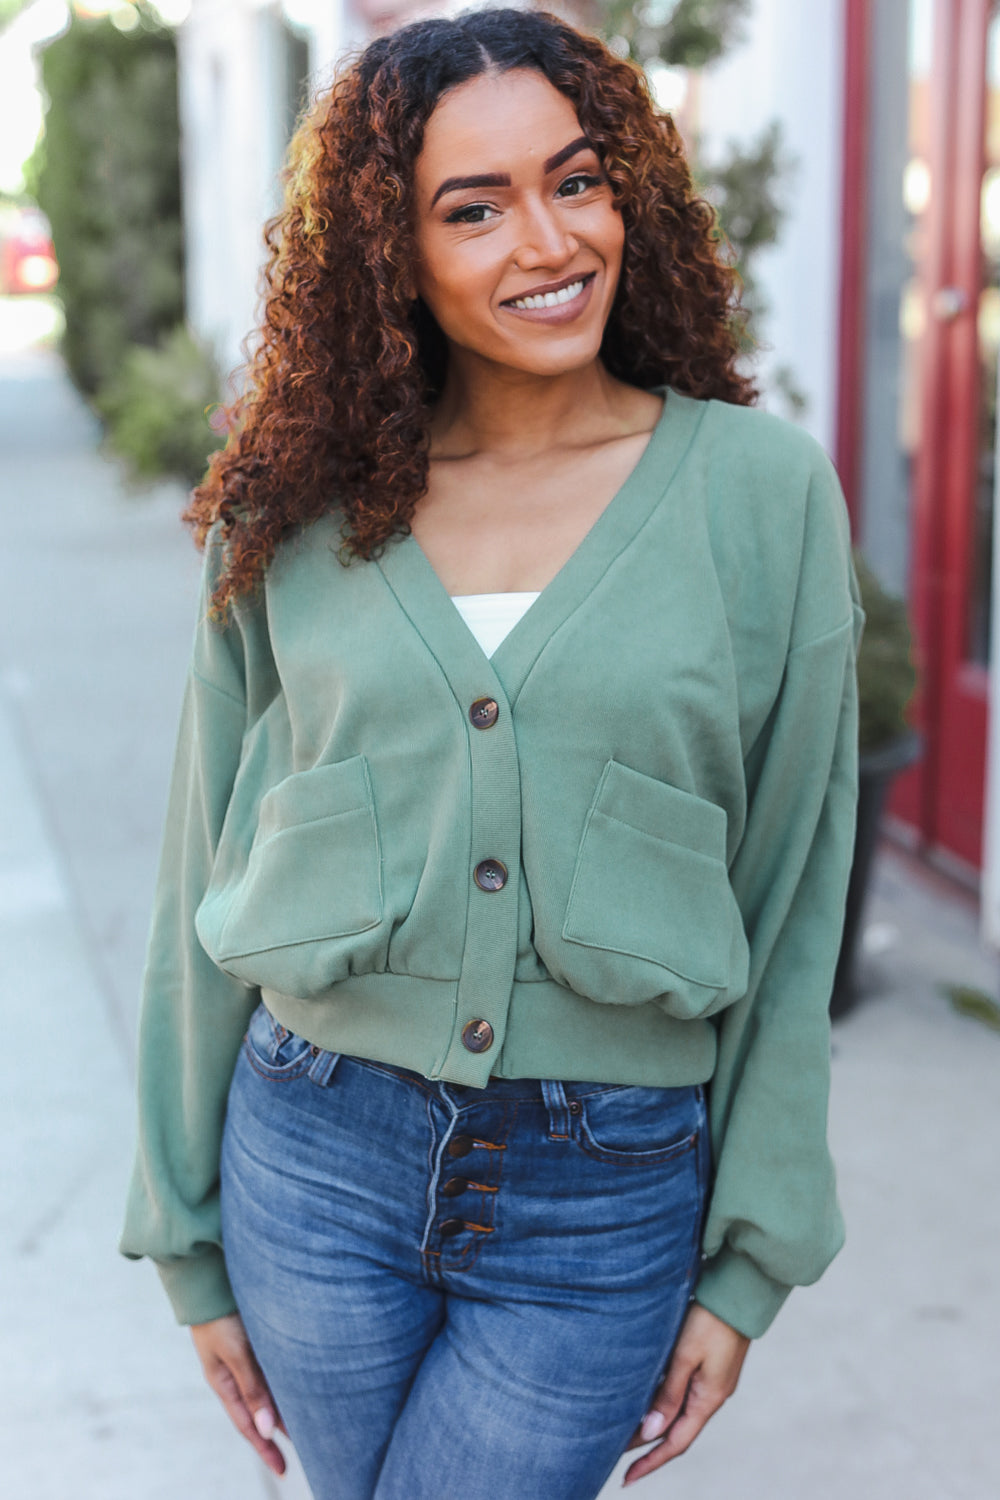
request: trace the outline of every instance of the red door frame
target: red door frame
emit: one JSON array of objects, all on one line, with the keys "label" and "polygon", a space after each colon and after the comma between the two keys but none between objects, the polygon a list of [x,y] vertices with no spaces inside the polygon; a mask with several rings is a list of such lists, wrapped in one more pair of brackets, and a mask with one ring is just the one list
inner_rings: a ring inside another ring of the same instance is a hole
[{"label": "red door frame", "polygon": [[956,319],[943,324],[941,384],[949,451],[942,487],[942,576],[940,586],[939,693],[937,791],[932,840],[977,868],[981,866],[988,707],[988,671],[968,659],[968,611],[973,582],[974,504],[978,480],[981,369],[977,325],[981,285],[980,193],[984,168],[984,130],[986,99],[986,49],[991,0],[963,0],[957,46],[955,110],[955,168],[950,207],[949,257],[943,285],[955,288],[964,304]]},{"label": "red door frame", "polygon": [[[921,683],[912,718],[925,737],[923,762],[897,780],[890,807],[928,850],[945,850],[973,870],[981,864],[987,716],[987,672],[965,661],[978,431],[979,366],[976,324],[980,286],[979,199],[982,171],[985,70],[984,59],[991,0],[938,0],[930,108],[932,118],[945,126],[934,133],[930,166],[932,186],[923,292],[929,318],[920,353],[922,441],[915,459],[912,494],[910,603]],[[857,521],[857,473],[863,428],[864,234],[867,187],[864,163],[868,140],[868,102],[872,80],[871,0],[846,0],[843,256],[841,278],[841,330],[837,443],[837,461],[853,520]],[[947,320],[936,313],[942,288],[954,288],[964,300],[959,315]]]},{"label": "red door frame", "polygon": [[[911,499],[911,530],[910,605],[920,684],[912,715],[925,740],[922,761],[895,784],[891,803],[893,812],[915,827],[921,842],[932,847],[938,843],[936,808],[941,760],[939,730],[943,705],[943,657],[941,651],[942,598],[946,573],[943,546],[943,499],[947,481],[948,440],[946,403],[942,401],[949,326],[931,312],[936,291],[949,285],[949,199],[956,169],[954,130],[939,128],[931,135],[931,197],[926,228],[928,243],[921,289],[928,320],[920,351],[920,429],[923,436],[915,458]],[[934,65],[930,82],[929,116],[945,126],[952,120],[958,82],[956,32],[964,0],[954,5],[937,0],[935,11]]]}]

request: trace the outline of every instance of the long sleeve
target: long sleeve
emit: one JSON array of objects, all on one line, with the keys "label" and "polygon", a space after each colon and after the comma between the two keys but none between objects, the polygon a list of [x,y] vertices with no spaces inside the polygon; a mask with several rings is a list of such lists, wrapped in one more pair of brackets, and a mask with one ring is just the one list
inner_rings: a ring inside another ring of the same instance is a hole
[{"label": "long sleeve", "polygon": [[839,947],[854,835],[857,780],[857,698],[855,664],[863,617],[851,563],[843,503],[832,467],[821,474],[803,562],[795,624],[779,696],[746,761],[748,808],[746,828],[729,872],[751,948],[750,975],[746,997],[715,1018],[719,1050],[710,1092],[710,1118],[715,1170],[703,1242],[705,1260],[695,1294],[700,1303],[751,1338],[766,1330],[792,1287],[816,1281],[843,1244],[844,1232],[826,1138],[829,1085],[829,1000]]},{"label": "long sleeve", "polygon": [[194,913],[205,891],[237,768],[247,717],[242,640],[238,626],[213,627],[204,616],[214,563],[210,554],[193,657],[185,691],[144,976],[138,1047],[138,1145],[120,1248],[129,1258],[152,1257],[181,1323],[203,1322],[235,1309],[221,1251],[218,1194],[218,1160],[227,1091],[246,1024],[256,1004],[256,992],[221,971],[206,955],[195,934]]}]

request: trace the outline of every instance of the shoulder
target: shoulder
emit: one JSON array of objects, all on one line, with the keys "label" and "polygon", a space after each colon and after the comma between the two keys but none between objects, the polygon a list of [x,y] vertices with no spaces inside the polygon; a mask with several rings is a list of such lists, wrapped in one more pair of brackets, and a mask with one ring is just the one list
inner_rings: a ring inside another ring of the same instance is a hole
[{"label": "shoulder", "polygon": [[758,408],[737,406],[709,400],[699,434],[701,457],[715,505],[727,527],[774,530],[771,541],[776,554],[800,555],[809,544],[809,534],[818,527],[844,544],[848,536],[846,505],[835,466],[826,451],[812,435],[785,419]]},{"label": "shoulder", "polygon": [[731,580],[745,608],[756,598],[755,609],[770,609],[783,618],[793,643],[842,626],[852,615],[851,527],[836,467],[820,443],[801,427],[759,408],[737,406],[714,400],[706,403],[693,458],[701,475],[711,547],[722,575]]},{"label": "shoulder", "polygon": [[776,490],[789,499],[804,492],[816,480],[839,491],[834,467],[822,445],[806,430],[783,418],[757,407],[738,406],[715,400],[707,401],[702,431],[704,440],[709,444],[719,466],[730,471],[737,466],[745,488],[760,486],[771,492]]}]

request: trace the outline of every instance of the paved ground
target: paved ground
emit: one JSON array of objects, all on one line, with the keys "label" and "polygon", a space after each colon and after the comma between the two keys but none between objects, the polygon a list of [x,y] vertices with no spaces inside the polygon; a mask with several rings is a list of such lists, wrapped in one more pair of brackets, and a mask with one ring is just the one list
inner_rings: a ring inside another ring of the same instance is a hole
[{"label": "paved ground", "polygon": [[[301,1475],[277,1485],[229,1430],[148,1267],[122,1262],[114,1250],[131,1150],[131,1068],[136,994],[176,715],[192,622],[197,561],[175,520],[182,496],[170,486],[134,494],[96,450],[94,428],[50,354],[5,352],[0,304],[0,949],[0,1002],[7,1044],[0,1053],[0,1121],[7,1146],[0,1263],[7,1356],[0,1368],[3,1493],[24,1500],[209,1500],[308,1499]],[[693,1500],[934,1500],[992,1500],[1000,1491],[996,1422],[1000,1336],[999,1035],[952,1012],[939,986],[962,982],[997,994],[997,961],[979,945],[972,900],[898,854],[883,853],[869,919],[863,1004],[836,1028],[832,1127],[850,1243],[818,1288],[796,1294],[749,1359],[740,1393],[688,1455],[632,1493]]]}]

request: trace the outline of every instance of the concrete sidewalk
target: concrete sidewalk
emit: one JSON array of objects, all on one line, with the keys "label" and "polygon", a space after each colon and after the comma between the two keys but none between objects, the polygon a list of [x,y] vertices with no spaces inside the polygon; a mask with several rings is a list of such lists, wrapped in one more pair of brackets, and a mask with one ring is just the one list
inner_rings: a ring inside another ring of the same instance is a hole
[{"label": "concrete sidewalk", "polygon": [[[179,698],[192,626],[198,561],[175,518],[183,496],[171,485],[133,495],[96,449],[96,431],[51,354],[30,352],[0,363],[0,940],[5,957],[0,985],[7,1045],[0,1060],[0,1113],[7,1143],[2,1279],[8,1353],[0,1379],[0,1425],[5,1449],[3,1493],[28,1500],[240,1500],[309,1494],[297,1472],[279,1486],[229,1428],[149,1268],[126,1263],[114,1253],[131,1153],[131,1069],[136,997]],[[995,1440],[1000,1304],[995,1248],[1000,1241],[1000,1035],[953,1013],[938,986],[959,982],[997,993],[997,962],[979,946],[971,900],[899,855],[883,855],[870,917],[864,1005],[836,1028],[832,1130],[849,1230],[849,1245],[817,1288],[797,1293],[749,1358],[741,1390],[688,1455],[633,1491],[650,1499],[833,1500],[990,1500],[1000,1492],[1000,1458]],[[618,1494],[620,1470],[604,1493]]]}]

